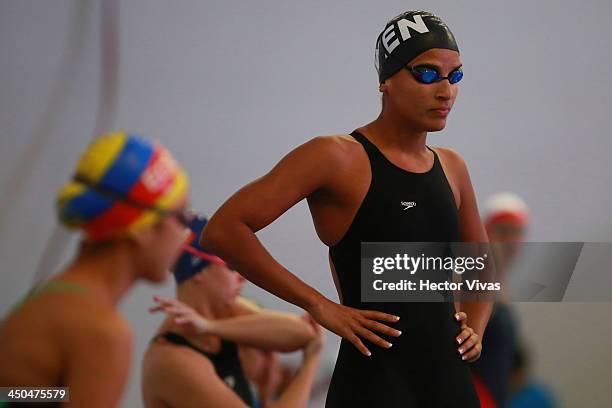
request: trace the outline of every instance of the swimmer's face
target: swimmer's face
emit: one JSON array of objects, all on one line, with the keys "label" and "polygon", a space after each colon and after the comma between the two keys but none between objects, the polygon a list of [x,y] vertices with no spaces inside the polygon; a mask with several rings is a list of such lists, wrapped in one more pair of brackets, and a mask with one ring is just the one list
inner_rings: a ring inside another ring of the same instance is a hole
[{"label": "swimmer's face", "polygon": [[205,269],[203,273],[198,276],[201,277],[202,288],[206,291],[206,297],[210,299],[213,303],[218,304],[228,305],[234,302],[241,292],[245,282],[245,278],[237,272],[229,268],[225,265],[210,263]]},{"label": "swimmer's face", "polygon": [[[180,254],[182,245],[186,243],[190,236],[189,229],[174,216],[164,216],[154,225],[139,233],[139,260],[140,277],[146,280],[154,282],[163,282],[170,275],[169,270],[176,261]],[[186,208],[187,204],[187,199],[176,206],[175,210]]]},{"label": "swimmer's face", "polygon": [[[452,108],[458,92],[458,83],[450,84],[448,80],[443,80],[429,84],[419,83],[408,70],[402,69],[386,80],[380,87],[381,91],[385,93],[385,110],[387,106],[398,114],[417,131],[440,131],[446,126],[446,119]],[[411,61],[409,65],[413,67],[421,65],[426,65],[436,68],[439,74],[444,77],[462,65],[458,52],[446,49],[435,48],[422,53]],[[447,109],[447,111],[437,111],[437,109]]]},{"label": "swimmer's face", "polygon": [[486,227],[487,234],[490,242],[497,243],[503,243],[503,245],[495,246],[496,252],[496,256],[502,258],[506,261],[512,261],[518,254],[521,248],[521,243],[524,242],[526,233],[526,225],[520,223],[506,222],[499,221],[501,222],[492,222],[487,224]]},{"label": "swimmer's face", "polygon": [[487,233],[490,241],[497,242],[504,242],[515,243],[524,241],[526,230],[526,225],[520,223],[506,222],[493,222],[486,225]]}]

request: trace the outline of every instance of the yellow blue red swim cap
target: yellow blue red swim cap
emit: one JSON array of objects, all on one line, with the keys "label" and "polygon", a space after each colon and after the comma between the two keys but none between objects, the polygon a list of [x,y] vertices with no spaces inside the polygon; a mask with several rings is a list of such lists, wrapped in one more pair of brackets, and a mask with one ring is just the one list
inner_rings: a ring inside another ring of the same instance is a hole
[{"label": "yellow blue red swim cap", "polygon": [[57,214],[61,222],[71,228],[82,229],[90,239],[99,240],[114,238],[153,224],[162,216],[159,210],[172,210],[187,197],[189,185],[187,175],[163,145],[123,131],[109,133],[93,141],[78,162],[73,179],[59,190],[56,201]]}]

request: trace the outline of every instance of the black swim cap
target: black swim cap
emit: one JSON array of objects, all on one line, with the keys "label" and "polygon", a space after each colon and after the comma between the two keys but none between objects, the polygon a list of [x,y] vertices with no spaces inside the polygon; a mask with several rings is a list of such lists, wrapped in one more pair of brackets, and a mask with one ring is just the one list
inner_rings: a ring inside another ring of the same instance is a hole
[{"label": "black swim cap", "polygon": [[403,13],[390,20],[378,37],[376,47],[376,67],[379,77],[379,83],[383,83],[388,78],[396,73],[421,53],[433,48],[441,48],[459,51],[455,38],[446,24],[438,17],[427,11],[416,10]]}]

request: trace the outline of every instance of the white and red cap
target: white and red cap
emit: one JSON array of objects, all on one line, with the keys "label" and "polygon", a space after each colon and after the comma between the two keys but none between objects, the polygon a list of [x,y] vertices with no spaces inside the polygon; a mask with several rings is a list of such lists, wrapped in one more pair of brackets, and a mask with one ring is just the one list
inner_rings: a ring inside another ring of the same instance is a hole
[{"label": "white and red cap", "polygon": [[528,221],[528,208],[524,200],[514,193],[510,192],[501,192],[490,196],[486,202],[483,220],[486,226],[496,223],[503,222],[515,224],[526,225]]}]

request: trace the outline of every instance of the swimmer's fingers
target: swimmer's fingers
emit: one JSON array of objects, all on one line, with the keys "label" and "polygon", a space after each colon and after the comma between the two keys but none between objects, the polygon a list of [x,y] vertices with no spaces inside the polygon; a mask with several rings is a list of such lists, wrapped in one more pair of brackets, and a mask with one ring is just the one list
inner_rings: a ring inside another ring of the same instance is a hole
[{"label": "swimmer's fingers", "polygon": [[167,315],[175,317],[188,316],[195,318],[197,315],[193,310],[186,308],[178,306],[167,306],[162,308],[162,311],[166,313]]},{"label": "swimmer's fingers", "polygon": [[151,307],[148,309],[150,313],[155,313],[159,312],[163,310],[163,307],[161,306],[154,306],[156,307]]},{"label": "swimmer's fingers", "polygon": [[305,357],[310,356],[319,355],[323,348],[325,342],[325,338],[322,326],[317,323],[311,315],[307,314],[303,317],[306,322],[310,324],[314,332],[313,338],[308,342],[304,348],[304,353]]},{"label": "swimmer's fingers", "polygon": [[464,324],[465,325],[466,325],[468,320],[468,317],[466,313],[464,312],[459,312],[455,314],[455,319],[462,324],[462,329]]},{"label": "swimmer's fingers", "polygon": [[174,302],[155,299],[160,303],[159,305],[149,309],[151,313],[161,312],[166,313],[169,317],[173,319],[175,323],[186,326],[189,326],[197,332],[201,333],[205,332],[208,325],[206,320],[195,311],[195,310],[179,301]]},{"label": "swimmer's fingers", "polygon": [[183,306],[163,304],[165,305],[159,305],[149,308],[149,312],[152,313],[162,312],[167,313],[175,313],[178,311],[186,310]]},{"label": "swimmer's fingers", "polygon": [[[154,296],[153,299],[156,304],[156,305],[148,310],[152,313],[154,313],[159,311],[163,311],[163,309],[168,307],[171,306],[177,306],[177,303],[172,301],[172,299],[160,297],[158,296]],[[183,303],[178,303],[181,304]]]},{"label": "swimmer's fingers", "polygon": [[186,309],[181,307],[171,306],[158,306],[150,309],[150,313],[163,312],[176,323],[180,325],[189,325],[193,327],[198,332],[202,331],[205,326],[205,323],[199,315],[191,310]]},{"label": "swimmer's fingers", "polygon": [[461,345],[462,344],[474,333],[473,329],[470,328],[466,326],[466,327],[462,329],[461,333],[456,337],[456,340],[457,344]]},{"label": "swimmer's fingers", "polygon": [[322,326],[309,314],[307,313],[301,317],[311,326],[314,332],[315,337],[323,337],[323,330]]},{"label": "swimmer's fingers", "polygon": [[201,334],[206,332],[210,322],[195,312],[190,310],[175,310],[177,311],[172,311],[167,315],[177,324],[183,326],[188,330],[192,330],[197,334]]},{"label": "swimmer's fingers", "polygon": [[178,317],[174,318],[174,322],[180,325],[182,325],[186,324],[191,323],[191,319],[189,319],[189,317],[182,316],[184,317]]},{"label": "swimmer's fingers", "polygon": [[310,314],[319,324],[350,342],[363,354],[367,356],[371,356],[371,353],[358,336],[357,330],[363,327],[362,323],[367,319],[361,310],[334,303],[325,298],[314,304],[308,311]]},{"label": "swimmer's fingers", "polygon": [[467,328],[470,330],[467,330],[470,334],[468,338],[464,340],[463,344],[459,348],[459,352],[462,356],[463,360],[470,362],[476,361],[480,356],[482,346],[479,335],[470,328]]},{"label": "swimmer's fingers", "polygon": [[161,296],[153,296],[153,299],[158,305],[163,306],[172,306],[183,305],[185,304],[176,299],[163,297]]},{"label": "swimmer's fingers", "polygon": [[341,336],[343,337],[350,342],[363,354],[367,356],[371,356],[371,352],[369,350],[363,343],[359,337],[353,332],[349,334]]},{"label": "swimmer's fingers", "polygon": [[362,326],[354,327],[354,331],[361,337],[367,339],[371,343],[379,346],[383,348],[390,348],[393,344],[383,339],[371,331]]},{"label": "swimmer's fingers", "polygon": [[462,359],[466,361],[471,363],[474,362],[480,358],[481,353],[482,349],[482,345],[481,342],[476,342],[472,348],[468,350],[462,355]]},{"label": "swimmer's fingers", "polygon": [[370,310],[359,310],[360,314],[365,317],[371,320],[375,320],[387,322],[391,323],[395,323],[400,320],[399,316],[392,315],[382,312]]},{"label": "swimmer's fingers", "polygon": [[177,299],[167,298],[162,297],[158,296],[154,296],[154,301],[158,304],[150,310],[151,312],[162,311],[166,312],[170,311],[174,313],[181,311],[185,313],[192,313],[197,314],[194,309],[182,302]]},{"label": "swimmer's fingers", "polygon": [[373,320],[365,319],[361,322],[363,326],[372,331],[378,332],[390,336],[397,337],[401,335],[401,331],[392,328],[388,326]]}]

